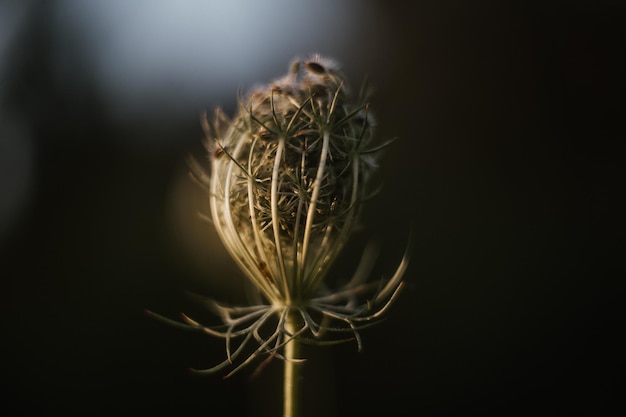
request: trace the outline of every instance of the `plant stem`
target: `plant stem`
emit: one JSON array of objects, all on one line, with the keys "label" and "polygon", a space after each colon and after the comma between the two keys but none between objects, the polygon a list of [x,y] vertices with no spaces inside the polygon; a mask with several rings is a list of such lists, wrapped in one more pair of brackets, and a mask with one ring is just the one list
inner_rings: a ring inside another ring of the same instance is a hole
[{"label": "plant stem", "polygon": [[[300,365],[297,361],[299,353],[299,341],[293,339],[286,343],[284,354],[285,354],[284,369],[284,417],[300,417]],[[289,312],[287,318],[285,325],[286,331],[292,335],[296,333],[298,329],[299,315],[294,312]]]}]

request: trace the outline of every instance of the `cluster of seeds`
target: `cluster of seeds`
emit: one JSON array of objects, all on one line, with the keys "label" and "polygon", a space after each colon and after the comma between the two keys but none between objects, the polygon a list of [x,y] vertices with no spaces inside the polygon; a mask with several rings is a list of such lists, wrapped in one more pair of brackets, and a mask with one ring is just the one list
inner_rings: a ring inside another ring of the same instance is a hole
[{"label": "cluster of seeds", "polygon": [[265,87],[252,92],[245,100],[241,100],[238,114],[222,133],[218,126],[225,126],[223,115],[219,114],[209,132],[209,145],[213,151],[211,171],[212,216],[226,246],[271,302],[306,298],[314,295],[328,268],[345,243],[357,218],[361,204],[368,190],[368,181],[375,166],[375,149],[371,148],[373,133],[373,121],[363,97],[353,101],[338,67],[331,61],[316,56],[307,60],[294,62],[289,74]]}]

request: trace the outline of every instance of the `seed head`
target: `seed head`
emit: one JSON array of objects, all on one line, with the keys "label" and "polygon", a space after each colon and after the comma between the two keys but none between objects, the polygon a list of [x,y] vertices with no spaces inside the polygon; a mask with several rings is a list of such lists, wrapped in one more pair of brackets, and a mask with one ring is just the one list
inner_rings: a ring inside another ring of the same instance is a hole
[{"label": "seed head", "polygon": [[239,112],[224,135],[212,139],[215,150],[211,163],[210,189],[212,217],[221,238],[231,254],[258,288],[272,304],[297,304],[314,296],[329,267],[344,245],[356,221],[368,187],[375,160],[369,148],[373,137],[373,118],[368,114],[366,103],[352,102],[338,67],[331,61],[316,56],[304,61],[295,61],[288,75],[251,93],[240,105]]},{"label": "seed head", "polygon": [[[287,75],[239,99],[239,110],[231,122],[218,110],[213,121],[203,119],[211,161],[209,185],[212,220],[222,241],[234,259],[263,296],[265,303],[246,307],[229,307],[210,302],[211,307],[221,316],[225,326],[221,329],[205,327],[187,316],[182,316],[188,325],[227,340],[227,361],[207,371],[212,372],[230,364],[252,342],[258,345],[242,365],[263,353],[280,357],[281,348],[292,338],[317,340],[344,331],[352,333],[360,348],[359,326],[380,316],[398,293],[408,260],[406,255],[390,280],[372,285],[364,283],[373,254],[367,253],[352,280],[344,287],[330,291],[324,281],[331,265],[336,259],[357,223],[363,202],[371,191],[371,182],[379,152],[386,144],[374,146],[374,119],[369,113],[365,95],[353,98],[338,66],[334,61],[316,55],[293,62]],[[285,318],[294,311],[301,317],[301,328],[293,334],[285,330]],[[267,335],[261,336],[260,332],[273,318],[275,324]],[[231,353],[231,342],[238,337],[243,339]]]}]

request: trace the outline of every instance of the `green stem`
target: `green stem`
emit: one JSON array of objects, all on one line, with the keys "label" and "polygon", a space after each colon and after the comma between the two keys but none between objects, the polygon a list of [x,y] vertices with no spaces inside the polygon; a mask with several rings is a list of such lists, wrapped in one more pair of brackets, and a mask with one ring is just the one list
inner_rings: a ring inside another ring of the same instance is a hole
[{"label": "green stem", "polygon": [[[296,339],[292,339],[285,345],[284,378],[284,417],[300,417],[300,365],[297,361],[299,353],[299,343]],[[293,312],[289,312],[287,318],[285,326],[287,332],[292,335],[296,333],[299,327],[299,317],[297,313]]]}]

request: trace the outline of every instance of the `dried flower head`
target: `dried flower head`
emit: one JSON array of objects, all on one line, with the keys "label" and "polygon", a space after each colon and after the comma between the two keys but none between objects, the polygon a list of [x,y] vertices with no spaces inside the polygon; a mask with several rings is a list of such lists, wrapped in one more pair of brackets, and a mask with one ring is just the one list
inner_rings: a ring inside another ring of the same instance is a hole
[{"label": "dried flower head", "polygon": [[[288,74],[240,100],[238,113],[231,122],[218,110],[213,121],[203,119],[211,161],[209,185],[212,220],[226,248],[264,298],[263,302],[255,306],[231,307],[207,301],[223,320],[222,327],[206,327],[183,314],[186,325],[226,339],[227,360],[205,372],[217,371],[237,361],[236,371],[262,353],[282,358],[281,349],[292,339],[323,342],[345,340],[345,332],[361,346],[359,329],[381,315],[391,303],[402,286],[402,276],[408,264],[407,253],[389,281],[365,283],[374,255],[367,251],[353,278],[342,288],[330,290],[324,282],[330,266],[340,253],[358,220],[362,204],[371,191],[371,176],[375,172],[378,152],[389,143],[374,146],[374,121],[368,110],[364,87],[360,97],[354,100],[336,63],[316,55],[293,63]],[[294,330],[285,324],[289,314],[298,316],[298,324]]]}]

